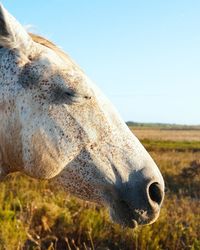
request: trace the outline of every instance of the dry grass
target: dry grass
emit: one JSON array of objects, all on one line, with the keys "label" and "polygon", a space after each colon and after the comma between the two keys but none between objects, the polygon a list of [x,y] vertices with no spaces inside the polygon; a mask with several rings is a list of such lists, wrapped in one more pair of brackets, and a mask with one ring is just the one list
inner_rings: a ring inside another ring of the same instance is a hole
[{"label": "dry grass", "polygon": [[[164,176],[168,190],[166,196],[162,211],[158,221],[152,225],[144,227],[140,227],[135,230],[123,229],[111,222],[105,209],[93,204],[79,200],[67,194],[45,182],[37,181],[18,174],[9,176],[6,181],[0,184],[0,249],[10,250],[21,249],[32,249],[36,250],[45,249],[53,250],[94,249],[109,249],[142,250],[146,249],[155,250],[176,250],[189,249],[193,250],[200,249],[200,161],[200,152],[193,149],[198,145],[194,141],[194,146],[192,150],[187,150],[184,146],[182,151],[173,150],[169,144],[163,142],[164,140],[162,131],[156,130],[161,141],[154,144],[155,148],[151,147],[150,153],[158,164]],[[170,141],[175,141],[183,135],[183,131],[176,131],[177,134],[171,134],[171,131],[165,131]],[[152,139],[152,128],[149,132],[145,127],[146,139]],[[151,140],[146,140],[146,148],[152,146]],[[178,146],[180,147],[182,142],[183,137],[179,142]],[[193,138],[193,130],[189,138]],[[154,136],[153,141],[157,140]],[[159,149],[161,144],[162,150]]]},{"label": "dry grass", "polygon": [[156,140],[176,141],[200,141],[200,130],[177,130],[169,129],[171,130],[161,129],[140,129],[132,127],[131,128],[131,129],[136,136],[141,140],[145,139]]}]

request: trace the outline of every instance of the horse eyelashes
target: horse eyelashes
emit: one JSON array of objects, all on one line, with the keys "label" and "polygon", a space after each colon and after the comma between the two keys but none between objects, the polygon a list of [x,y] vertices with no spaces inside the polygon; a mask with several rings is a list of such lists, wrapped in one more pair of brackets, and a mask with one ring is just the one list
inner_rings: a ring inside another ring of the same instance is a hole
[{"label": "horse eyelashes", "polygon": [[75,91],[68,89],[70,90],[62,89],[64,88],[57,87],[54,91],[53,97],[54,96],[53,100],[55,103],[59,103],[72,104],[74,102],[78,102],[78,96],[75,92]]}]

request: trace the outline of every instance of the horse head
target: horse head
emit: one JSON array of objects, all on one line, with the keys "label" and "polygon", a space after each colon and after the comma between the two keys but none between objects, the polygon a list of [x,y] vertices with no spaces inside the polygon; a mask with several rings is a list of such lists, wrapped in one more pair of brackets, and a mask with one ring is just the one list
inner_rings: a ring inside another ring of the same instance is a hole
[{"label": "horse head", "polygon": [[112,219],[123,226],[134,227],[138,224],[146,224],[154,222],[158,217],[164,194],[164,181],[158,168],[143,146],[126,125],[110,102],[88,78],[82,70],[63,52],[53,44],[44,38],[29,34],[1,5],[0,10],[0,115],[1,122],[0,127],[0,172],[2,177],[11,172],[20,171],[37,179],[51,179],[60,185],[67,191],[81,198],[103,204],[109,208]]}]

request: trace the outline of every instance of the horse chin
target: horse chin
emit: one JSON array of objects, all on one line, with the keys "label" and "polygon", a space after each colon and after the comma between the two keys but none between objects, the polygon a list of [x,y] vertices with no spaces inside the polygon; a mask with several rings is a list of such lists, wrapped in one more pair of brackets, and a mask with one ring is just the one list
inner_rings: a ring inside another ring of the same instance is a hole
[{"label": "horse chin", "polygon": [[113,222],[119,224],[123,227],[126,228],[126,227],[134,229],[135,228],[140,225],[147,225],[151,224],[155,222],[159,216],[159,212],[155,213],[149,212],[143,210],[135,209],[130,209],[130,208],[126,206],[124,207],[120,205],[116,207],[110,207],[110,215]]},{"label": "horse chin", "polygon": [[118,224],[123,227],[126,228],[126,227],[134,229],[135,228],[138,226],[138,222],[134,219],[132,218],[128,218],[119,216],[112,210],[111,209],[110,214],[111,218],[113,222]]}]

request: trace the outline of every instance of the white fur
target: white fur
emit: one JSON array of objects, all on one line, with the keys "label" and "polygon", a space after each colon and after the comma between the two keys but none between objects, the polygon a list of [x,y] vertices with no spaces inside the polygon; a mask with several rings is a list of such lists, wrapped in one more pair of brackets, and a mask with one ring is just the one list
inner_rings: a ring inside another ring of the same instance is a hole
[{"label": "white fur", "polygon": [[[9,35],[0,38],[0,46],[5,48],[0,49],[0,139],[0,172],[1,178],[14,171],[20,171],[35,178],[52,179],[56,184],[60,185],[67,191],[81,198],[94,201],[108,205],[113,219],[123,225],[133,227],[136,223],[143,224],[153,222],[158,216],[163,197],[164,187],[164,182],[159,170],[150,156],[135,136],[133,135],[110,102],[79,68],[79,67],[68,58],[59,54],[56,50],[33,41],[22,27],[2,6],[0,14],[4,19]],[[158,186],[157,190],[160,195],[156,195],[157,202],[151,199],[148,188],[153,184]],[[70,96],[69,91],[75,95]]]}]

